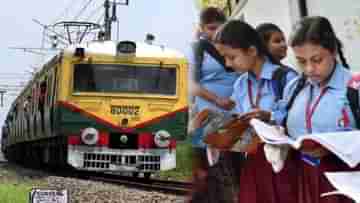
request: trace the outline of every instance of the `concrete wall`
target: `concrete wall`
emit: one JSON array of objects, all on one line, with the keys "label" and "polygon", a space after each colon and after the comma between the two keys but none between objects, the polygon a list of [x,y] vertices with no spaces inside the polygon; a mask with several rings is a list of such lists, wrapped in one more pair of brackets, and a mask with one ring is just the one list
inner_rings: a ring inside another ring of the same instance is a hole
[{"label": "concrete wall", "polygon": [[[360,58],[357,53],[360,51],[360,0],[344,0],[340,1],[328,0],[306,0],[309,15],[320,15],[328,17],[333,25],[336,32],[341,41],[344,43],[345,53],[347,59],[353,70],[357,72],[360,71]],[[293,24],[300,19],[300,14],[298,0],[241,0],[240,4],[245,3],[243,7],[234,14],[234,18],[239,18],[243,16],[245,21],[254,26],[264,22],[271,22],[277,24],[284,32],[287,38],[290,35]],[[283,62],[296,68],[296,64],[291,49],[289,49],[288,56]]]},{"label": "concrete wall", "polygon": [[[292,13],[292,8],[289,0],[278,0],[274,1],[264,0],[241,0],[244,1],[239,4],[246,2],[241,10],[235,13],[233,17],[237,19],[241,18],[250,24],[255,27],[260,24],[265,22],[269,22],[273,23],[277,25],[282,29],[288,39],[290,33],[293,22],[297,16]],[[294,59],[292,56],[293,54],[289,48],[288,56],[283,62],[290,65],[294,67]]]},{"label": "concrete wall", "polygon": [[359,55],[360,49],[360,0],[329,0],[307,0],[309,15],[317,15],[326,16],[331,22],[337,34],[338,38],[342,41],[344,45],[345,55],[349,63],[353,70],[359,72],[360,70],[360,59]]}]

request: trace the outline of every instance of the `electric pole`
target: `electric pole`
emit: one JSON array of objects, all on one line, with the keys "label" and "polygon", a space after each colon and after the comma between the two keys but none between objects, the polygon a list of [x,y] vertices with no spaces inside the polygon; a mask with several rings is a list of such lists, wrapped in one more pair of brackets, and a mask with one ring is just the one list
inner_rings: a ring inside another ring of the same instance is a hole
[{"label": "electric pole", "polygon": [[110,11],[110,2],[109,0],[105,0],[104,7],[105,7],[104,26],[105,24],[105,40],[111,40],[111,28]]},{"label": "electric pole", "polygon": [[0,101],[1,99],[0,104],[2,108],[4,105],[4,94],[7,92],[4,90],[0,90],[0,96],[1,94],[0,98],[1,96]]},{"label": "electric pole", "polygon": [[[126,0],[122,2],[118,2],[115,0],[114,2],[110,2],[110,0],[105,0],[104,5],[105,10],[104,21],[105,33],[105,37],[104,35],[105,40],[111,40],[112,27],[112,23],[117,21],[118,20],[116,12],[117,9],[116,9],[118,5],[124,5],[128,6],[129,2],[129,0]],[[112,15],[110,18],[110,8],[112,5]]]}]

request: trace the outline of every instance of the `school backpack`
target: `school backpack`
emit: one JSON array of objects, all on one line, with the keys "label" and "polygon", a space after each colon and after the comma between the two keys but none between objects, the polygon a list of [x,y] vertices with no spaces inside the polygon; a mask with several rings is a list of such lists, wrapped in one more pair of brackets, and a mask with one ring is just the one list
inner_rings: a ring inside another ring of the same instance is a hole
[{"label": "school backpack", "polygon": [[[360,123],[359,94],[359,90],[354,87],[350,86],[348,86],[347,89],[346,96],[349,102],[349,104],[350,108],[355,120],[357,129],[360,129]],[[290,110],[297,96],[305,86],[306,82],[307,79],[305,75],[302,75],[299,80],[295,88],[293,93],[290,98],[286,108],[287,112]],[[286,122],[287,118],[284,119],[284,124],[286,124]]]},{"label": "school backpack", "polygon": [[201,73],[204,57],[204,53],[206,52],[220,64],[224,67],[227,72],[231,72],[235,71],[231,68],[226,66],[224,57],[219,53],[212,43],[205,39],[201,39],[194,43],[193,44],[193,51],[195,58],[195,68]]},{"label": "school backpack", "polygon": [[272,79],[272,85],[275,95],[275,101],[278,101],[282,99],[284,89],[287,83],[287,74],[290,72],[297,74],[297,72],[291,68],[286,66],[280,65],[280,67],[273,72]]}]

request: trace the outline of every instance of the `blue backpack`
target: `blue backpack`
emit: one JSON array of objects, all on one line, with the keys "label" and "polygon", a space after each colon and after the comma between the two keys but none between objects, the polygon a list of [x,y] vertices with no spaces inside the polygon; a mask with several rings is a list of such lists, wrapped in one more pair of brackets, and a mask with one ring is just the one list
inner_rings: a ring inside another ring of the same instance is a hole
[{"label": "blue backpack", "polygon": [[284,89],[287,83],[287,74],[290,72],[297,74],[296,71],[289,67],[281,65],[278,69],[275,70],[272,76],[272,85],[275,95],[275,101],[280,101],[278,100],[282,99]]}]

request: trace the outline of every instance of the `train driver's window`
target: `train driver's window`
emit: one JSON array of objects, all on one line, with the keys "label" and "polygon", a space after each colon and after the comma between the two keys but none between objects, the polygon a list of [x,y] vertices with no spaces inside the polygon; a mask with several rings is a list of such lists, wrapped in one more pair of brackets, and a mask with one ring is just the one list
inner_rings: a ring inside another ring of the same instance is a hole
[{"label": "train driver's window", "polygon": [[138,80],[133,78],[114,78],[113,81],[113,91],[120,91],[129,92],[138,91],[139,89]]}]

